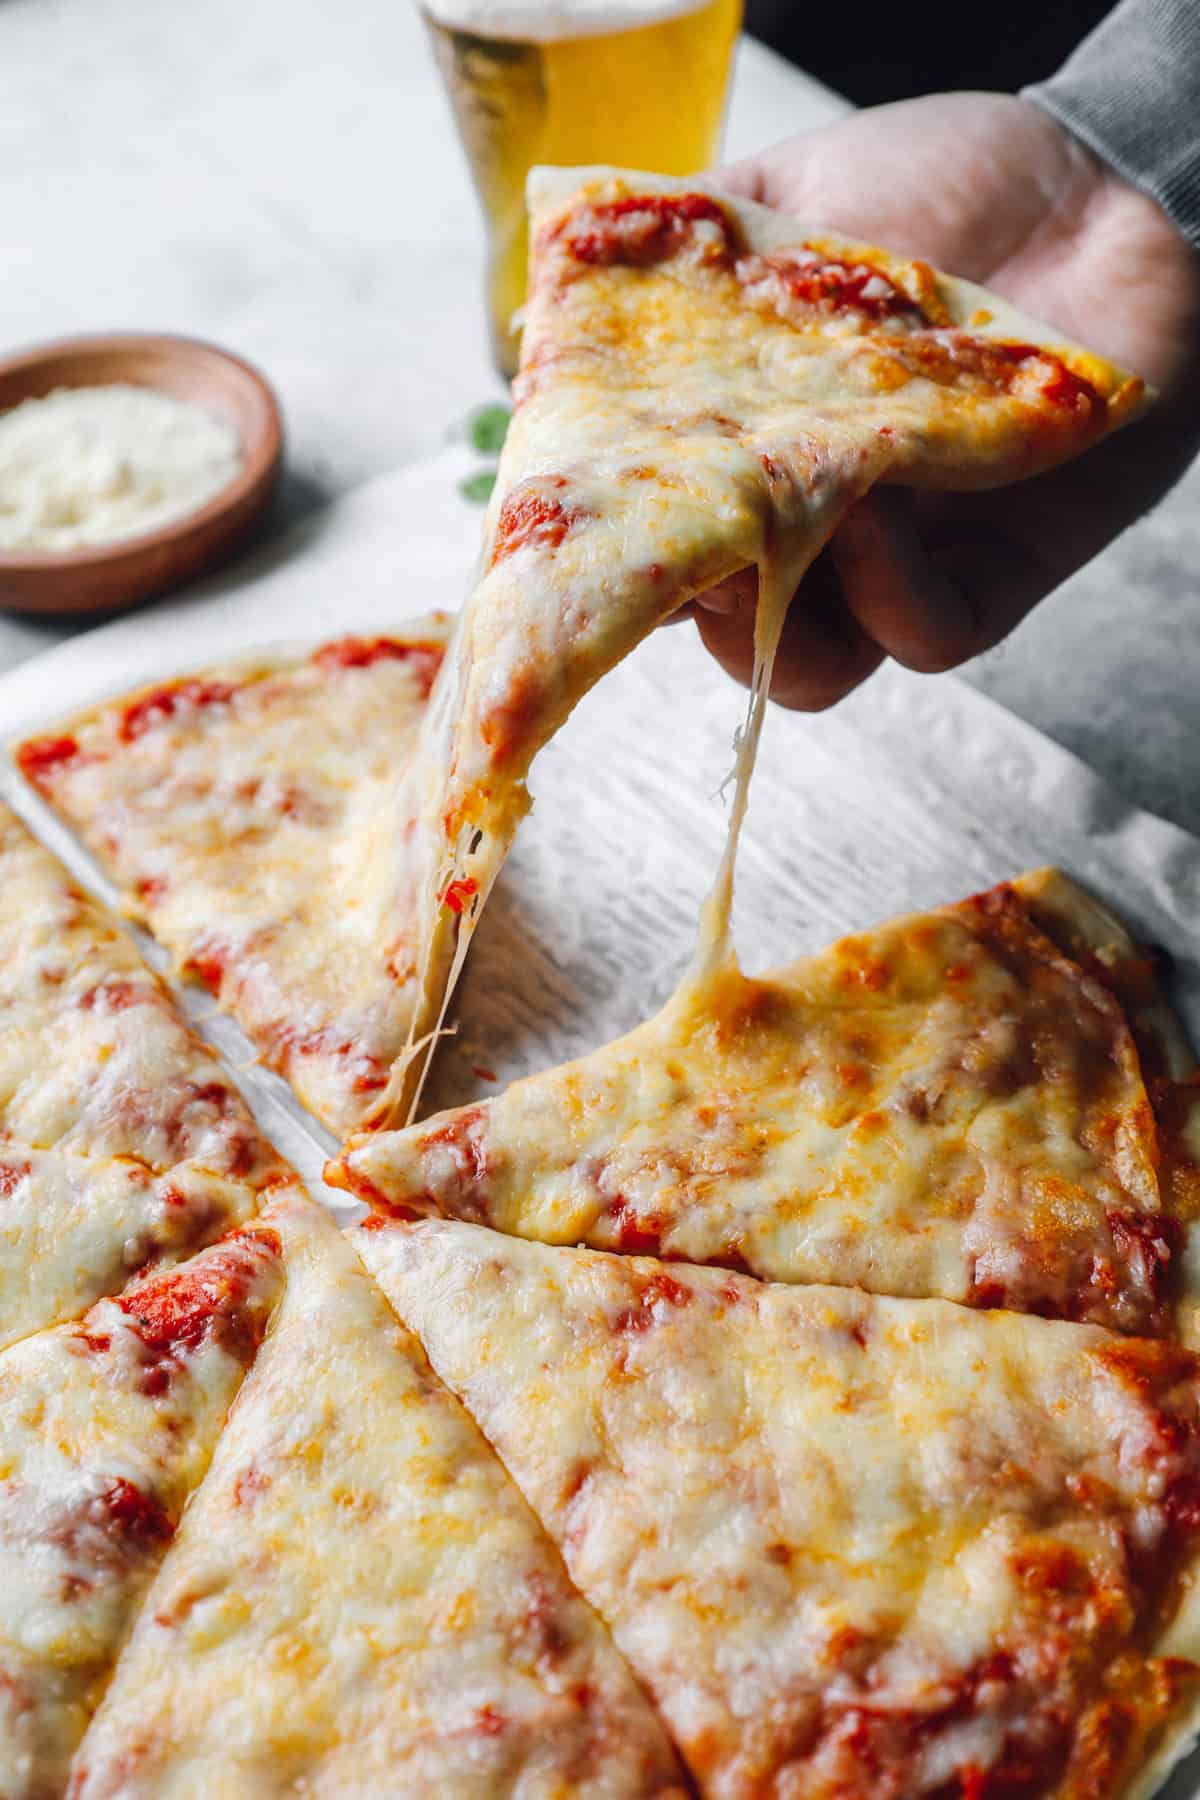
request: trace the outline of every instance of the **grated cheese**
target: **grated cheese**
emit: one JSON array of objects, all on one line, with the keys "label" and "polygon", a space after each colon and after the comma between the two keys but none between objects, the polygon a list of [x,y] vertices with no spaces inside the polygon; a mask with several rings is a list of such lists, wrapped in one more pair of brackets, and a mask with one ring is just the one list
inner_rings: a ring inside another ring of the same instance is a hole
[{"label": "grated cheese", "polygon": [[139,536],[198,509],[233,479],[243,461],[237,434],[230,426],[199,407],[166,394],[124,383],[73,389],[59,389],[0,414],[0,550],[62,550]]}]

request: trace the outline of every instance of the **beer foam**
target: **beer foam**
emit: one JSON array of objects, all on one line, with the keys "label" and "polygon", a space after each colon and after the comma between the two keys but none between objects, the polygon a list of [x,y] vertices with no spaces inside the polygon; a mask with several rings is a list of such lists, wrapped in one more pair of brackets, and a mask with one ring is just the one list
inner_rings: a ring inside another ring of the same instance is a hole
[{"label": "beer foam", "polygon": [[446,28],[488,38],[546,43],[571,38],[606,35],[659,23],[700,10],[709,0],[421,0],[424,9],[435,21]]}]

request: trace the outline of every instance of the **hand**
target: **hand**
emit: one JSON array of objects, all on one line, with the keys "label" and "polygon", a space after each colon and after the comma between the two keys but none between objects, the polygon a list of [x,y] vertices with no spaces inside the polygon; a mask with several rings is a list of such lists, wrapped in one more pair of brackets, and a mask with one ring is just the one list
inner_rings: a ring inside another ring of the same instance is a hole
[{"label": "hand", "polygon": [[[1124,182],[1031,102],[999,94],[948,94],[867,110],[829,127],[804,133],[722,174],[726,189],[987,284],[1025,310],[1146,378],[1161,394],[1148,418],[1060,470],[1007,489],[970,496],[878,489],[854,508],[805,579],[788,614],[771,692],[786,706],[815,710],[837,701],[888,656],[927,673],[955,666],[1001,640],[1033,606],[1159,499],[1185,469],[1200,443],[1200,259],[1157,205]],[[749,570],[683,609],[695,617],[706,645],[728,672],[746,682],[751,668],[755,576]]]}]

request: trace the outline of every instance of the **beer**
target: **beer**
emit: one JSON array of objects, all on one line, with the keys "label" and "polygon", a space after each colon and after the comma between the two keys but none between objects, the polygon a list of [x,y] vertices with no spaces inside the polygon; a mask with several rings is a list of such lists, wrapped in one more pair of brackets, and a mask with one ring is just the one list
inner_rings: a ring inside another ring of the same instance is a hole
[{"label": "beer", "polygon": [[525,295],[527,243],[524,184],[530,165],[603,162],[670,174],[687,174],[709,165],[717,153],[731,53],[741,21],[741,0],[538,0],[424,0],[426,19],[487,221],[489,313],[495,362],[505,376],[515,373],[519,337],[512,320]]}]

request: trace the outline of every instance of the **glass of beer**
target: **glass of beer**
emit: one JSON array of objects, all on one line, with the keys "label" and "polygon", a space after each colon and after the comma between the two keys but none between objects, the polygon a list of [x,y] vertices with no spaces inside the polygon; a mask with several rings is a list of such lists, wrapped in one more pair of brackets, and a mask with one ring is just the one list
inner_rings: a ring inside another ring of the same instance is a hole
[{"label": "glass of beer", "polygon": [[422,5],[482,206],[488,230],[488,305],[495,363],[506,378],[515,373],[520,340],[513,320],[525,296],[527,244],[524,186],[528,169],[535,163],[570,165],[600,162],[669,174],[688,174],[711,164],[718,150],[731,57],[741,19],[741,0],[546,0],[422,0]]}]

